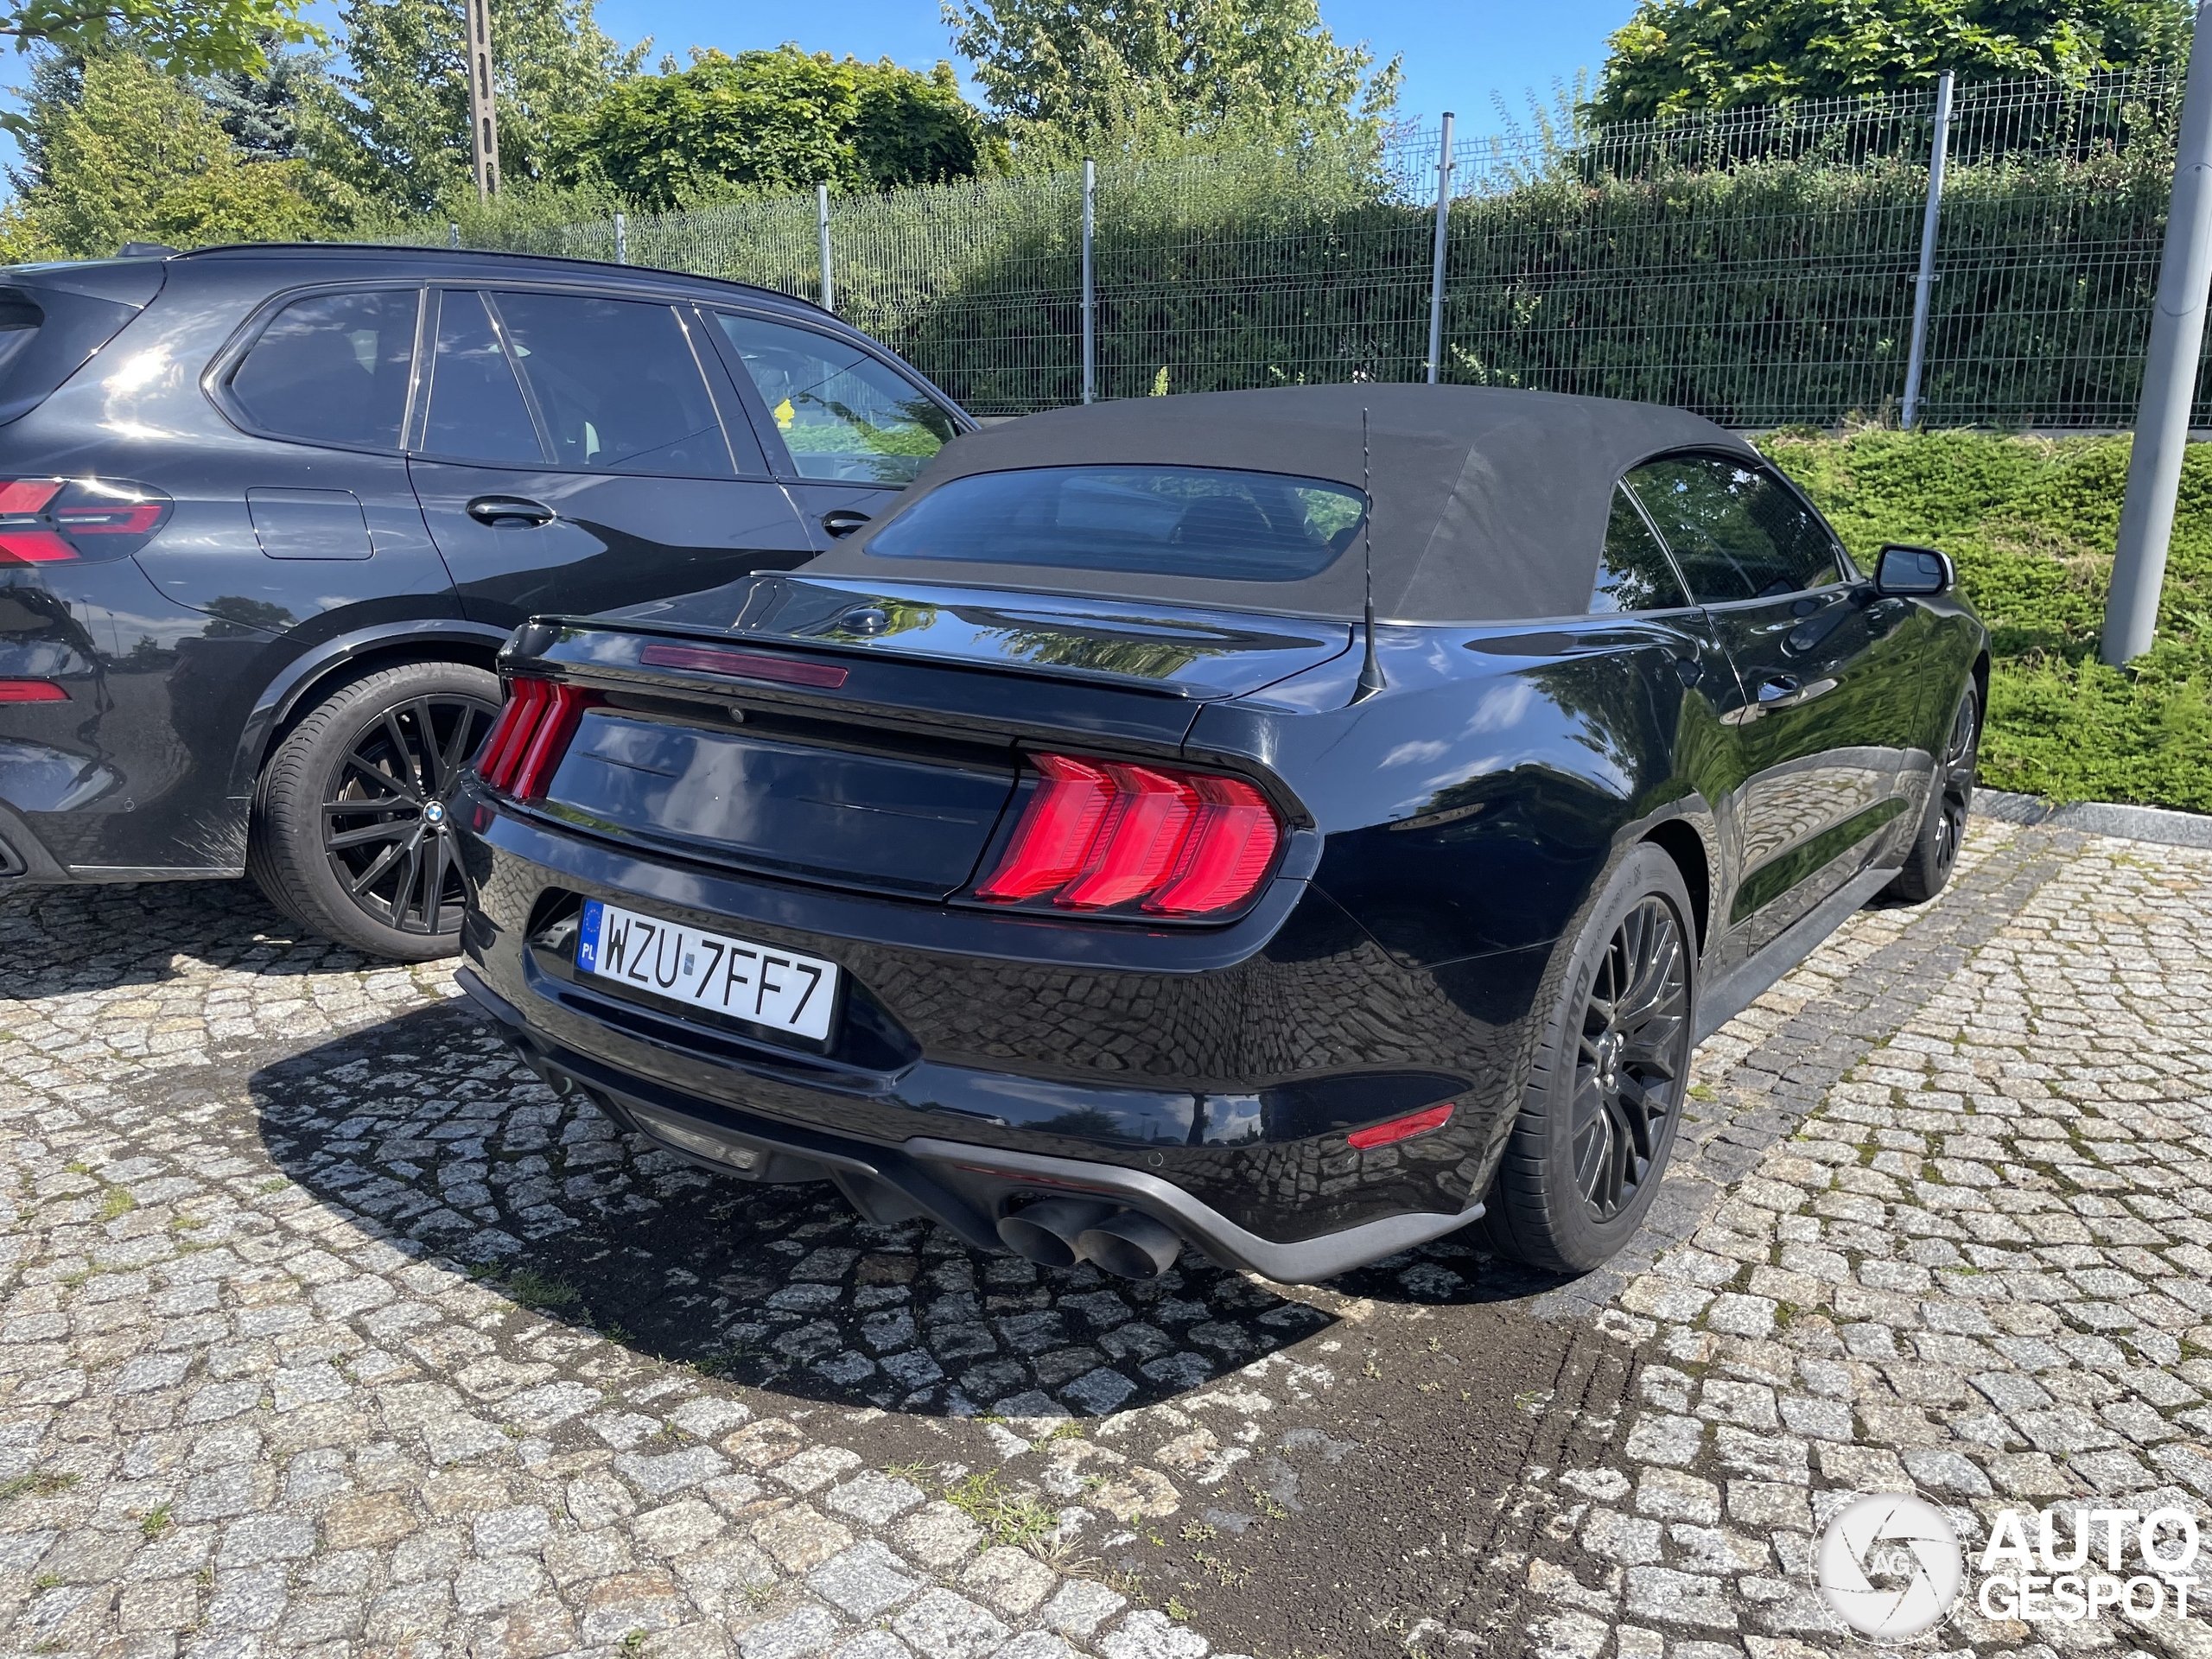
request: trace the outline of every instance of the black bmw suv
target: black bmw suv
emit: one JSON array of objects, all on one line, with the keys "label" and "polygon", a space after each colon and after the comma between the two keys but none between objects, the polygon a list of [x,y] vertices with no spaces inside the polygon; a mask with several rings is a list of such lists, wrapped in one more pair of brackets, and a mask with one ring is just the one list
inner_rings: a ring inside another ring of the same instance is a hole
[{"label": "black bmw suv", "polygon": [[969,419],[910,366],[811,304],[735,283],[579,260],[413,249],[263,245],[0,270],[0,881],[92,882],[252,875],[271,899],[308,928],[387,957],[427,959],[454,949],[462,889],[446,824],[446,795],[499,711],[495,652],[532,613],[586,613],[719,586],[752,571],[793,568],[864,522]]}]

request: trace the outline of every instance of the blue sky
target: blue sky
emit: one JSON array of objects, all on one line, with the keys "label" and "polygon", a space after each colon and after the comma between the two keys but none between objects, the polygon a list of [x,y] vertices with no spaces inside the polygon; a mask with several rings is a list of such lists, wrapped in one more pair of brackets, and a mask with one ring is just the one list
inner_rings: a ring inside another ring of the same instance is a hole
[{"label": "blue sky", "polygon": [[[1631,15],[1635,0],[1465,0],[1445,5],[1430,0],[1321,0],[1325,20],[1340,41],[1366,40],[1380,59],[1402,53],[1407,68],[1402,112],[1430,119],[1446,108],[1459,114],[1462,130],[1480,133],[1497,129],[1493,95],[1502,96],[1517,116],[1531,90],[1548,100],[1551,84],[1601,62],[1605,36]],[[805,48],[874,58],[887,54],[903,64],[925,68],[952,50],[935,0],[813,0],[801,6],[731,4],[728,0],[600,0],[601,24],[625,43],[651,35],[655,60],[665,50],[683,57],[693,44],[739,51],[795,39]],[[327,27],[335,24],[334,7],[321,0],[311,13]],[[0,135],[0,161],[13,160],[15,145]],[[13,60],[5,81],[24,78],[20,59]]]}]

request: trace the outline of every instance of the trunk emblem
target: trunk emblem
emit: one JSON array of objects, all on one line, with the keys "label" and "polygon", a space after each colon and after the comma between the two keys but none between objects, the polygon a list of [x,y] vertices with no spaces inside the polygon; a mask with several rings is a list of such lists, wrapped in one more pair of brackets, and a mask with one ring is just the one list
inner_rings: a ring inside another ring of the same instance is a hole
[{"label": "trunk emblem", "polygon": [[849,611],[840,619],[838,626],[841,632],[866,635],[874,635],[886,632],[890,625],[889,614],[880,607],[863,607]]}]

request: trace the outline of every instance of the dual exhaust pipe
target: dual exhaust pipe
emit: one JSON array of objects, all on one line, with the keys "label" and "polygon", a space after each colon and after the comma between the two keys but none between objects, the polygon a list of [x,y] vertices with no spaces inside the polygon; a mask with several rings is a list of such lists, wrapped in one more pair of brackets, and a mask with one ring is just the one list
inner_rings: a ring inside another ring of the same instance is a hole
[{"label": "dual exhaust pipe", "polygon": [[1069,1198],[1051,1198],[1028,1205],[999,1221],[996,1230],[1002,1242],[1016,1253],[1043,1266],[1064,1268],[1085,1261],[1116,1276],[1139,1281],[1157,1279],[1174,1264],[1183,1246],[1180,1236],[1160,1223],[1135,1211],[1102,1203]]}]

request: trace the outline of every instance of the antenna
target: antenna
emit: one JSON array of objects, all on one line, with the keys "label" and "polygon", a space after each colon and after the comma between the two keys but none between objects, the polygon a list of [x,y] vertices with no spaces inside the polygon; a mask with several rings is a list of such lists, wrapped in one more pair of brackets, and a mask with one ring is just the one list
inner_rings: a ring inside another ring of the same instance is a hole
[{"label": "antenna", "polygon": [[1384,689],[1386,683],[1376,657],[1372,578],[1371,528],[1373,505],[1370,488],[1370,457],[1368,408],[1362,409],[1363,494],[1365,499],[1362,525],[1364,590],[1363,617],[1364,656],[1351,702],[1356,704]]}]

